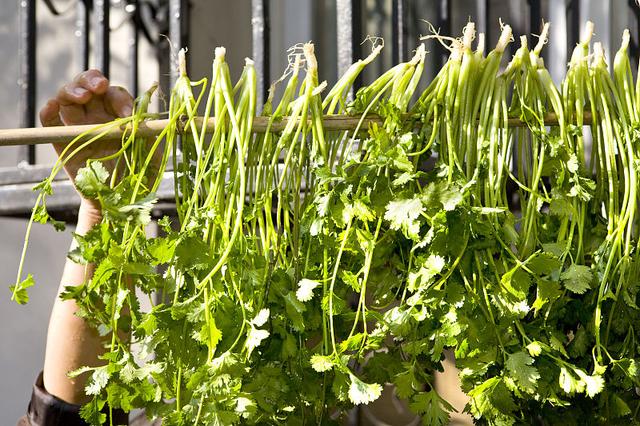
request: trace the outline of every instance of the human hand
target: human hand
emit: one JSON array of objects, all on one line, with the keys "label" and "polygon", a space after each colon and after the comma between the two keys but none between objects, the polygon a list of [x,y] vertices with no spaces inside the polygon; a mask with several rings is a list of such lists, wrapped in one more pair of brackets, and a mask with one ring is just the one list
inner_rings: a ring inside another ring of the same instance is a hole
[{"label": "human hand", "polygon": [[[93,69],[82,72],[71,82],[60,88],[55,97],[51,98],[41,110],[39,114],[42,125],[46,127],[51,126],[97,124],[104,123],[131,115],[133,106],[133,98],[125,88],[110,85],[109,81],[100,71]],[[117,151],[121,146],[121,141],[116,140],[112,141],[102,141],[98,143],[89,145],[66,163],[64,168],[69,177],[74,180],[79,169],[85,166],[88,159],[95,159],[107,156]],[[55,151],[60,155],[67,144],[54,144]],[[113,164],[105,164],[109,171],[113,170]]]}]

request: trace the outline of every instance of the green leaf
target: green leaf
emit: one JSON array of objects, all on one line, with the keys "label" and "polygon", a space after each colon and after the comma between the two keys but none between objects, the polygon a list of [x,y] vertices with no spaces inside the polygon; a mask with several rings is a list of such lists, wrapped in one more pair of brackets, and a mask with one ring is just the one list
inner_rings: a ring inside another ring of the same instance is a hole
[{"label": "green leaf", "polygon": [[440,397],[434,389],[433,389],[428,392],[421,392],[416,394],[412,399],[409,406],[412,411],[422,416],[423,425],[428,426],[441,426],[449,423],[450,417],[449,413],[455,410],[447,401]]},{"label": "green leaf", "polygon": [[97,426],[102,425],[107,421],[107,417],[105,413],[101,413],[106,403],[106,400],[95,398],[88,403],[82,406],[79,413],[82,419],[89,424],[93,426]]},{"label": "green leaf", "polygon": [[535,360],[524,352],[517,352],[512,354],[509,354],[505,365],[510,374],[522,389],[530,393],[535,393],[537,386],[537,382],[541,377],[537,369],[532,366]]},{"label": "green leaf", "polygon": [[210,248],[202,239],[190,236],[182,239],[177,245],[175,251],[175,257],[174,261],[177,267],[184,270],[205,270],[213,267],[213,257]]},{"label": "green leaf", "polygon": [[527,266],[530,270],[539,275],[548,275],[558,270],[562,267],[562,261],[558,257],[551,253],[545,252],[541,252],[536,254],[529,259],[527,263]]},{"label": "green leaf", "polygon": [[418,272],[412,272],[409,274],[407,287],[409,291],[414,292],[424,288],[431,284],[434,277],[441,273],[445,265],[446,261],[442,256],[436,255],[430,255],[420,266]]},{"label": "green leaf", "polygon": [[105,388],[110,378],[110,374],[107,366],[102,366],[94,369],[92,374],[88,380],[85,390],[87,395],[96,395],[100,394],[101,390]]},{"label": "green leaf", "polygon": [[395,390],[398,397],[404,399],[408,399],[414,394],[420,390],[423,385],[416,377],[414,371],[416,369],[412,366],[408,369],[398,374],[394,377],[393,382],[395,386]]},{"label": "green leaf", "polygon": [[254,327],[250,327],[245,344],[247,351],[247,355],[250,356],[254,349],[255,349],[260,345],[262,341],[268,338],[270,334],[268,330],[257,329]]},{"label": "green leaf", "polygon": [[378,399],[382,391],[382,386],[376,383],[368,384],[362,381],[353,374],[349,374],[351,382],[348,393],[349,400],[355,405],[368,404]]},{"label": "green leaf", "polygon": [[570,370],[565,367],[561,367],[559,377],[559,384],[562,390],[566,393],[570,395],[576,393],[581,392],[585,385],[578,380],[577,380]]},{"label": "green leaf", "polygon": [[150,194],[145,197],[133,203],[118,207],[115,211],[112,209],[107,209],[106,213],[110,216],[114,216],[120,219],[124,219],[135,224],[146,226],[151,222],[151,210],[158,200],[154,194]]},{"label": "green leaf", "polygon": [[115,409],[121,409],[127,412],[131,411],[134,408],[133,403],[133,396],[126,387],[121,386],[116,383],[111,383],[106,387],[107,395],[107,402],[109,406]]},{"label": "green leaf", "polygon": [[527,345],[526,348],[529,353],[532,357],[535,357],[539,356],[542,352],[542,347],[540,343],[541,342],[533,341]]},{"label": "green leaf", "polygon": [[176,247],[176,243],[175,239],[171,238],[153,238],[148,241],[147,248],[147,252],[156,260],[155,264],[160,264],[169,263],[173,258],[175,251]]},{"label": "green leaf", "polygon": [[572,264],[569,268],[561,273],[560,278],[565,287],[570,291],[577,294],[583,294],[591,288],[591,284],[593,277],[591,270],[588,266],[582,265]]},{"label": "green leaf", "polygon": [[[512,418],[512,414],[518,408],[514,401],[512,396],[501,377],[492,377],[472,389],[468,394],[471,399],[470,404],[471,413],[478,419],[483,417],[486,419],[507,419]],[[506,423],[513,424],[514,420]]]},{"label": "green leaf", "polygon": [[298,288],[296,292],[296,296],[298,300],[302,302],[306,302],[310,301],[313,297],[313,290],[322,285],[317,281],[304,278],[298,282]]},{"label": "green leaf", "polygon": [[344,283],[351,287],[354,291],[359,293],[361,290],[361,283],[357,276],[357,275],[350,271],[346,270],[342,270],[340,276],[340,277]]},{"label": "green leaf", "polygon": [[[306,307],[304,303],[299,301],[294,292],[289,292],[284,296],[285,306],[285,311],[287,315],[287,320],[291,322],[291,324],[296,331],[304,331],[305,329],[304,317],[303,317],[302,313],[306,311]],[[334,303],[336,298],[334,296]]]},{"label": "green leaf", "polygon": [[310,362],[313,369],[318,372],[322,373],[328,371],[332,369],[335,363],[332,357],[328,356],[315,354],[316,355],[312,355]]},{"label": "green leaf", "polygon": [[354,351],[359,350],[363,343],[366,338],[366,334],[362,333],[357,333],[345,340],[339,343],[339,352],[341,353],[349,351]]},{"label": "green leaf", "polygon": [[35,285],[35,283],[32,275],[28,274],[27,278],[21,282],[15,285],[10,286],[9,288],[12,293],[12,300],[15,300],[19,304],[25,305],[29,301],[29,297],[27,289]]},{"label": "green leaf", "polygon": [[613,418],[619,418],[627,416],[632,413],[630,408],[628,405],[621,397],[614,393],[610,393],[609,402],[608,406],[610,415]]},{"label": "green leaf", "polygon": [[418,220],[419,217],[424,210],[421,200],[417,198],[392,201],[387,204],[384,219],[390,222],[390,228],[396,230],[401,230],[407,238],[413,239],[417,239],[420,227]]},{"label": "green leaf", "polygon": [[256,327],[261,327],[267,322],[269,318],[270,311],[268,308],[264,308],[259,311],[251,322],[251,324],[255,326]]},{"label": "green leaf", "polygon": [[605,382],[603,377],[599,375],[587,375],[583,370],[579,369],[575,369],[575,371],[581,379],[585,386],[585,391],[586,395],[592,398],[599,393],[603,391]]},{"label": "green leaf", "polygon": [[236,409],[235,407],[236,412],[242,414],[244,418],[245,418],[252,414],[256,412],[257,407],[254,401],[248,398],[244,397],[238,397],[236,400]]},{"label": "green leaf", "polygon": [[109,177],[109,173],[102,163],[97,161],[92,161],[85,167],[78,170],[75,180],[75,186],[82,195],[89,198],[94,198],[104,190],[109,189],[105,183]]}]

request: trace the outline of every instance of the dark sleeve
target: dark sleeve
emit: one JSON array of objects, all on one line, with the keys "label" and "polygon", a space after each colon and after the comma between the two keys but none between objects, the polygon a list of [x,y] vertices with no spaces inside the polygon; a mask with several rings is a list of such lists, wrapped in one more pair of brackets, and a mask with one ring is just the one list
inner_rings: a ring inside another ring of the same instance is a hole
[{"label": "dark sleeve", "polygon": [[[40,373],[34,385],[30,402],[28,408],[27,415],[20,419],[16,426],[87,426],[87,423],[82,420],[79,413],[81,406],[67,403],[48,393],[45,389],[43,384],[42,373]],[[120,410],[114,410],[113,425],[128,425],[128,415]]]}]

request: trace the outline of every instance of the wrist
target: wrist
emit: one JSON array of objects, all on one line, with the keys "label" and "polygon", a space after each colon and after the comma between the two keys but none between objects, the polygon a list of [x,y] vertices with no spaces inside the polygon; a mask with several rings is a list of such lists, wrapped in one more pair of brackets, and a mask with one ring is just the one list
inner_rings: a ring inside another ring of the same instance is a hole
[{"label": "wrist", "polygon": [[102,212],[99,203],[95,200],[90,200],[82,198],[78,212],[78,220],[76,228],[76,233],[81,235],[87,232],[95,225],[101,222],[102,218]]}]

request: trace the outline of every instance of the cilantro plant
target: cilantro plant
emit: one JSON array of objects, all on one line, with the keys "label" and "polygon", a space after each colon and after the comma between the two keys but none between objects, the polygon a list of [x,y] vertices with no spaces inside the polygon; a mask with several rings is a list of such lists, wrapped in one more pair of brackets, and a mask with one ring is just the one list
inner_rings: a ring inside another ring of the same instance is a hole
[{"label": "cilantro plant", "polygon": [[[166,129],[153,141],[137,136],[138,125],[151,117],[146,111],[151,91],[139,100],[132,117],[103,125],[101,131],[127,124],[121,150],[107,158],[93,159],[78,174],[75,184],[83,195],[100,201],[104,219],[68,254],[73,261],[97,265],[90,281],[67,289],[63,297],[77,301],[80,315],[111,340],[100,366],[84,368],[70,374],[91,373],[85,392],[94,399],[81,410],[84,418],[95,426],[106,421],[102,408],[142,409],[169,425],[294,424],[338,424],[350,407],[375,402],[388,382],[426,425],[446,425],[453,407],[435,391],[433,372],[441,369],[446,350],[453,352],[469,402],[465,408],[481,425],[638,423],[640,419],[638,351],[640,265],[638,204],[640,83],[633,84],[626,32],[610,73],[599,43],[590,51],[592,25],[574,51],[562,86],[556,88],[540,56],[548,26],[532,50],[523,36],[521,46],[503,69],[504,53],[512,39],[511,27],[505,25],[495,48],[485,56],[482,33],[474,50],[475,26],[469,22],[460,39],[449,39],[450,58],[422,93],[417,92],[428,53],[420,45],[411,60],[392,67],[348,100],[357,77],[382,49],[351,66],[332,88],[318,81],[318,67],[311,43],[293,52],[290,69],[272,88],[262,114],[268,123],[266,132],[255,133],[256,73],[249,59],[239,80],[232,84],[223,48],[217,48],[211,78],[190,82],[184,66],[172,92]],[[176,216],[159,219],[162,236],[150,238],[144,234],[162,177],[173,177]],[[30,223],[53,221],[45,209],[53,178],[67,160],[88,144],[101,143],[100,134],[89,139],[82,135],[68,145],[49,178],[37,187],[40,192]],[[34,278],[23,279],[22,262],[12,297],[25,304]],[[349,130],[336,130],[324,121],[331,115],[349,116],[354,124]],[[150,298],[152,309],[142,311],[137,296]],[[216,127],[209,133],[201,123],[214,117]],[[365,118],[374,115],[380,119],[366,125]]]}]

